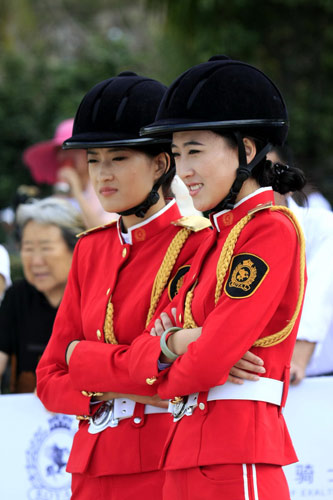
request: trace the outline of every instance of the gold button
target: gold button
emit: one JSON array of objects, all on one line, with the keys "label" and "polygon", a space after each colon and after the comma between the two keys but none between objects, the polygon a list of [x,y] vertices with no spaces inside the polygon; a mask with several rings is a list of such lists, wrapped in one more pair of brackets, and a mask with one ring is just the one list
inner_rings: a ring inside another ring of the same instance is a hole
[{"label": "gold button", "polygon": [[96,333],[97,335],[98,340],[100,340],[102,338],[102,334],[100,330],[98,329]]},{"label": "gold button", "polygon": [[106,293],[106,295],[109,295],[110,291],[110,289],[109,287]]},{"label": "gold button", "polygon": [[123,248],[122,253],[122,257],[125,258],[127,254],[127,249],[125,248]]},{"label": "gold button", "polygon": [[180,324],[182,321],[182,316],[180,313],[178,318],[179,322]]},{"label": "gold button", "polygon": [[150,377],[152,378],[148,378],[147,377],[146,382],[148,385],[152,385],[156,382],[157,378],[155,377]]},{"label": "gold button", "polygon": [[82,395],[88,397],[89,397],[89,393],[88,392],[83,390],[82,392],[81,390]]},{"label": "gold button", "polygon": [[206,409],[205,408],[205,404],[201,402],[199,405],[199,409],[202,410]]}]

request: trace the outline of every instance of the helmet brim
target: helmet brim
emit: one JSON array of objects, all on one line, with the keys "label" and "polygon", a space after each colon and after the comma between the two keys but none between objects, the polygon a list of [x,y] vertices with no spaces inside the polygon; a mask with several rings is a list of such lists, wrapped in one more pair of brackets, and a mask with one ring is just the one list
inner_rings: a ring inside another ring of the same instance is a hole
[{"label": "helmet brim", "polygon": [[119,146],[128,147],[143,146],[147,145],[160,144],[170,143],[170,140],[167,138],[162,138],[140,137],[141,138],[129,139],[108,140],[80,139],[76,139],[72,138],[65,141],[62,146],[62,149],[77,149],[100,148],[111,148]]},{"label": "helmet brim", "polygon": [[270,127],[277,128],[287,126],[289,121],[280,119],[263,119],[241,120],[219,121],[206,121],[198,120],[197,122],[192,119],[191,120],[173,119],[169,119],[165,120],[161,120],[146,126],[140,130],[140,136],[162,136],[172,134],[173,132],[177,132],[191,130],[204,130],[219,129],[236,130],[254,128],[252,129]]}]

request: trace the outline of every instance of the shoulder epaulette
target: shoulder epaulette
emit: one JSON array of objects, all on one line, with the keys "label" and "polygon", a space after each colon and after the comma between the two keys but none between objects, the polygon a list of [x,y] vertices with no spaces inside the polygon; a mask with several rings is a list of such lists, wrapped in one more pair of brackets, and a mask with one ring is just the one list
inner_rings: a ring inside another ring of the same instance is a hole
[{"label": "shoulder epaulette", "polygon": [[174,225],[190,229],[191,231],[196,232],[200,231],[207,228],[211,227],[211,223],[210,223],[209,219],[206,218],[201,216],[193,215],[191,216],[185,216],[171,223],[174,224]]},{"label": "shoulder epaulette", "polygon": [[117,220],[114,220],[109,223],[91,228],[84,231],[76,235],[77,238],[88,235],[89,234],[100,231],[107,228],[111,227],[117,223]]},{"label": "shoulder epaulette", "polygon": [[253,215],[253,214],[262,210],[264,210],[273,206],[273,203],[270,201],[264,204],[260,204],[253,208],[254,209],[249,210],[248,215]]}]

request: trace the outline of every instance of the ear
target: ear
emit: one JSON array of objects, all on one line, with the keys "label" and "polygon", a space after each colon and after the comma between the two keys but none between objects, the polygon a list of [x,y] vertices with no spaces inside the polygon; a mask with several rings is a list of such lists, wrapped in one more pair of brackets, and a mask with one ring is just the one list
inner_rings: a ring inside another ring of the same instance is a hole
[{"label": "ear", "polygon": [[244,145],[247,159],[247,163],[249,163],[252,161],[256,154],[256,146],[254,140],[247,137],[246,136],[243,140]]},{"label": "ear", "polygon": [[162,152],[155,157],[154,156],[155,176],[155,180],[156,180],[169,170],[170,166],[170,158],[168,154],[163,152]]}]

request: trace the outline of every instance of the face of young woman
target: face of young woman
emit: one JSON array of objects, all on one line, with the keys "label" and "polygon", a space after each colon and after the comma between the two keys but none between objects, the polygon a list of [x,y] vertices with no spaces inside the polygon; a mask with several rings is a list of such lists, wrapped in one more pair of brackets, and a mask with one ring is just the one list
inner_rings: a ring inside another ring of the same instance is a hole
[{"label": "face of young woman", "polygon": [[60,300],[65,287],[72,260],[72,252],[67,245],[58,226],[51,224],[40,224],[34,221],[30,221],[25,226],[23,230],[21,245],[21,258],[25,277],[27,281],[47,296],[58,295]]},{"label": "face of young woman", "polygon": [[237,148],[232,148],[227,140],[211,131],[199,130],[197,131],[177,132],[173,134],[172,151],[175,158],[177,172],[186,185],[193,200],[194,205],[197,210],[204,211],[214,208],[228,193],[236,176],[236,171],[238,167],[238,155]]},{"label": "face of young woman", "polygon": [[129,209],[143,202],[151,190],[155,182],[160,176],[162,172],[158,172],[158,164],[155,158],[151,158],[144,153],[133,149],[119,148],[92,148],[87,151],[87,156],[90,178],[103,209],[108,212],[121,212]]}]

